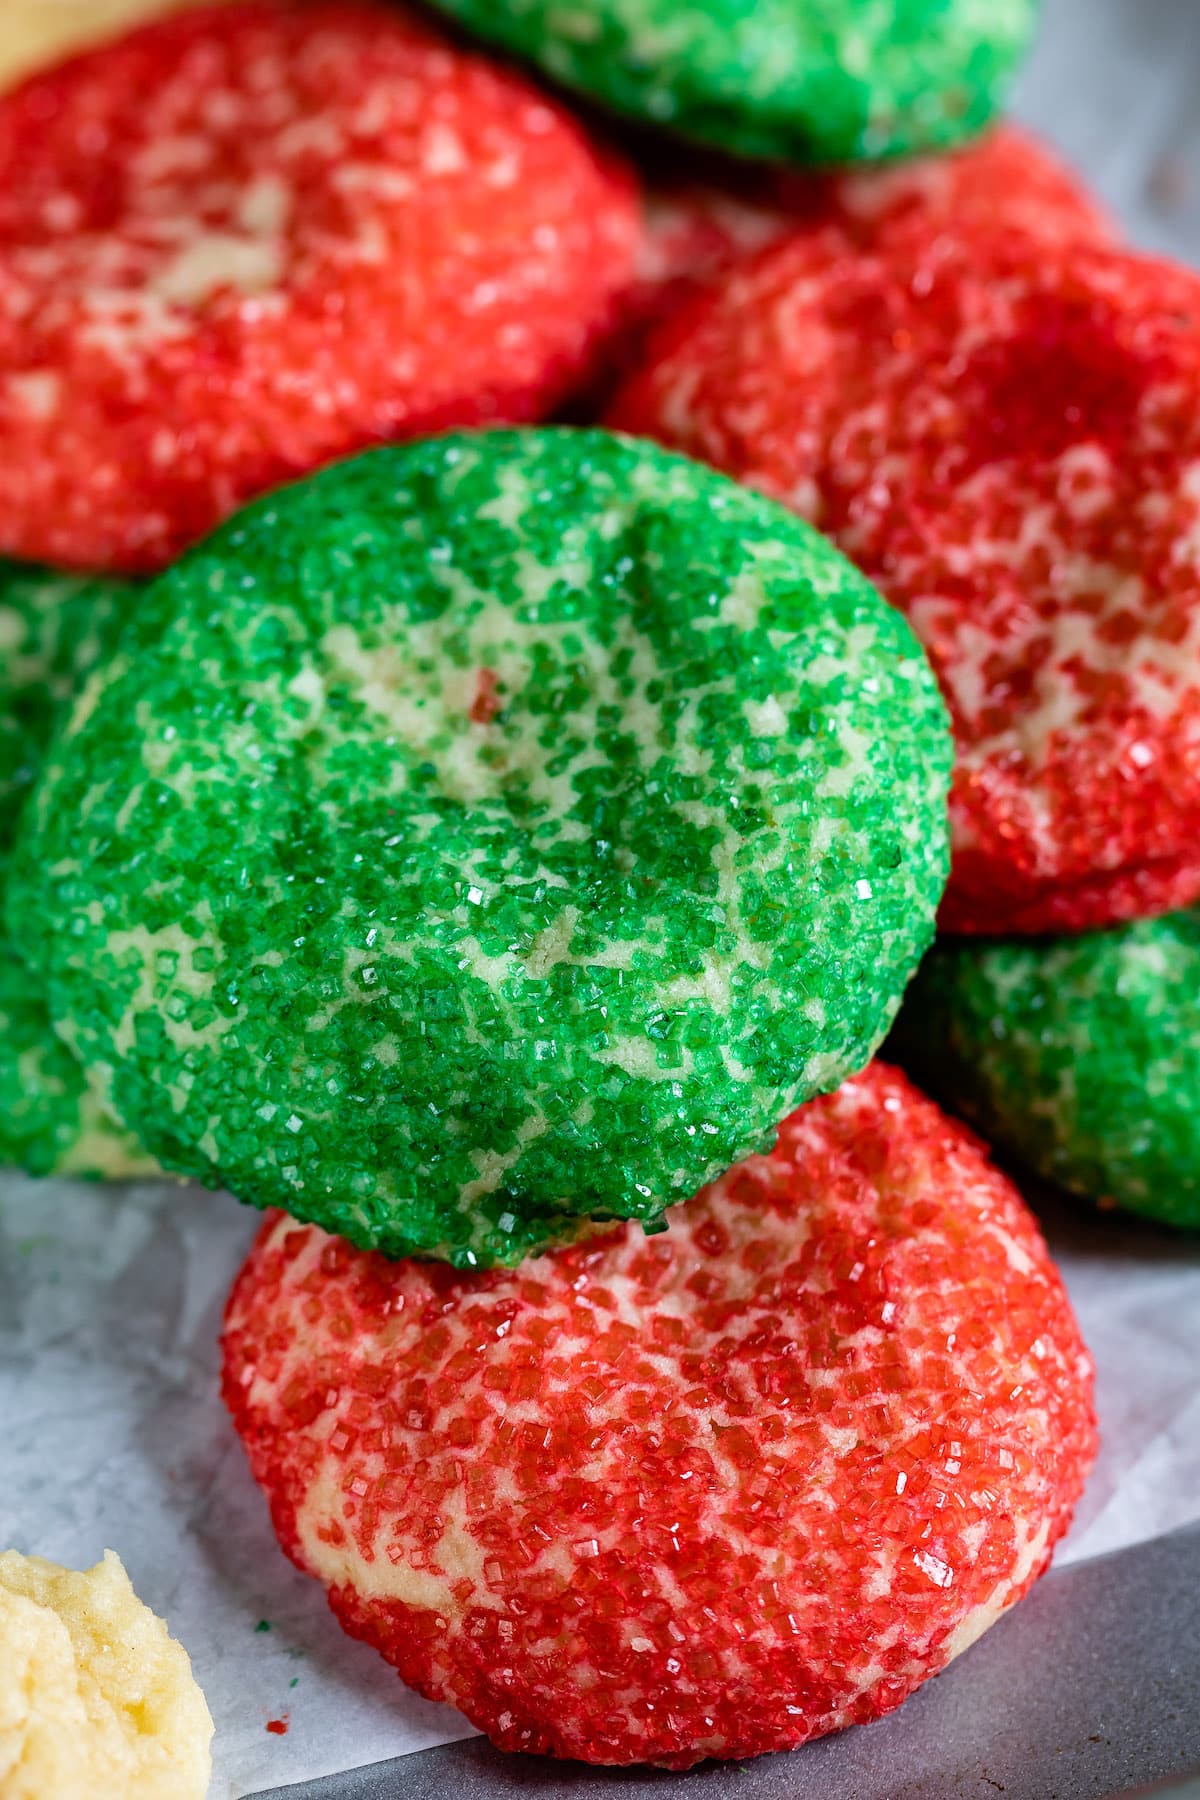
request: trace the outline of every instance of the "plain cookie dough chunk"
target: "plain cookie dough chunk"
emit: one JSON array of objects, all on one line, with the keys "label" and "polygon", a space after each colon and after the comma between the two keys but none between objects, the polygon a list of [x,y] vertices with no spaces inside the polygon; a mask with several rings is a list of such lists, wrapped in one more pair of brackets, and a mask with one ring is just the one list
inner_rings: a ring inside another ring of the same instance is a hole
[{"label": "plain cookie dough chunk", "polygon": [[92,1569],[80,1572],[12,1550],[0,1554],[0,1800],[204,1800],[210,1776],[213,1723],[185,1650],[137,1597],[118,1557],[110,1550]]},{"label": "plain cookie dough chunk", "polygon": [[60,1028],[105,1082],[105,1096],[162,1164],[388,1252],[507,1264],[594,1221],[633,1216],[654,1229],[667,1206],[770,1139],[781,1115],[861,1065],[882,1038],[929,939],[945,876],[949,734],[930,668],[901,616],[823,539],[782,509],[692,462],[606,433],[554,431],[453,436],[362,456],[257,503],[156,582],[47,771],[26,843],[19,917]]}]

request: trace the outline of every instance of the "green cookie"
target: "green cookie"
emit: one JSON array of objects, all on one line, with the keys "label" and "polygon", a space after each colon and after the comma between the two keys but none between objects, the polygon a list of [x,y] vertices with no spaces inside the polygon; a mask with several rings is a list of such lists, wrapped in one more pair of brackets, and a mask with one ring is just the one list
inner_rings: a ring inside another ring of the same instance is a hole
[{"label": "green cookie", "polygon": [[741,156],[823,164],[904,156],[952,145],[980,131],[995,114],[1036,22],[1037,0],[711,0],[702,5],[660,0],[433,0],[436,5],[493,44],[531,60],[557,80],[633,119],[662,126]]},{"label": "green cookie", "polygon": [[40,788],[14,910],[78,1053],[104,1071],[114,1107],[165,1165],[397,1255],[427,1253],[466,1265],[507,1262],[596,1221],[631,1216],[654,1228],[667,1207],[770,1138],[781,1116],[867,1061],[929,939],[946,874],[950,738],[932,674],[907,625],[827,542],[772,503],[685,459],[601,432],[536,431],[454,436],[363,455],[253,505],[156,582]]},{"label": "green cookie", "polygon": [[[0,560],[0,898],[7,882],[9,855],[20,816],[56,724],[87,672],[115,642],[135,588],[117,581],[90,581]],[[15,942],[0,933],[0,1162],[39,1175],[71,1173],[119,1178],[149,1171],[153,1167],[122,1130],[114,1125],[88,1087],[82,1070],[52,1029],[40,980],[29,971]]]},{"label": "green cookie", "polygon": [[893,1041],[897,1053],[926,1085],[972,1120],[995,1145],[1050,1180],[1097,1200],[1105,1200],[1178,1226],[1200,1228],[1200,912],[1186,911],[1072,939],[987,942],[944,940],[927,959],[905,1002]]}]

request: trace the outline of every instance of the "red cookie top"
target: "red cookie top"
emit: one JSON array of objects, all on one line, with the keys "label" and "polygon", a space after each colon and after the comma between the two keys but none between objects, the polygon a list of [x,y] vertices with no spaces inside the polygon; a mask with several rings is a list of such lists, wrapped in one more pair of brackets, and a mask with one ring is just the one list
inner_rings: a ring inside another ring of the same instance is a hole
[{"label": "red cookie top", "polygon": [[37,78],[0,102],[0,550],[47,563],[135,572],[158,568],[250,496],[368,443],[464,424],[542,416],[576,380],[631,270],[641,229],[633,183],[570,117],[515,75],[461,51],[404,12],[359,0],[254,0],[162,20]]},{"label": "red cookie top", "polygon": [[650,1238],[629,1227],[500,1273],[465,1275],[432,1264],[387,1262],[277,1215],[263,1229],[230,1297],[225,1334],[224,1392],[287,1553],[325,1582],[342,1624],[377,1647],[421,1693],[456,1704],[500,1746],[613,1763],[648,1761],[674,1766],[777,1749],[889,1710],[977,1636],[1037,1578],[1068,1521],[1094,1451],[1090,1360],[1033,1218],[972,1137],[881,1064],[789,1118],[772,1155],[748,1160],[671,1216],[670,1232]]},{"label": "red cookie top", "polygon": [[828,183],[829,202],[838,220],[863,243],[911,222],[923,230],[952,229],[959,233],[1015,228],[1046,237],[1060,244],[1067,241],[1111,242],[1115,229],[1106,212],[1077,175],[1037,138],[1014,126],[1000,126],[973,144],[947,156],[930,156],[907,162],[846,170]]},{"label": "red cookie top", "polygon": [[953,715],[960,754],[952,797],[954,866],[942,920],[946,929],[1002,932],[1093,928],[1192,898],[1200,891],[1200,285],[1200,277],[1163,263],[1080,243],[1065,246],[1021,233],[926,234],[908,225],[877,251],[856,249],[834,230],[790,240],[730,276],[659,344],[657,360],[619,397],[611,422],[689,452],[792,505],[835,539],[907,615],[930,654]]},{"label": "red cookie top", "polygon": [[723,165],[710,180],[649,178],[645,233],[635,279],[625,310],[633,354],[645,333],[734,264],[802,228],[836,222],[864,246],[899,228],[974,230],[1014,227],[1044,234],[1060,243],[1068,240],[1109,241],[1114,233],[1107,216],[1072,171],[1028,133],[1002,125],[978,141],[949,154],[848,170],[831,176],[805,175],[791,171]]}]

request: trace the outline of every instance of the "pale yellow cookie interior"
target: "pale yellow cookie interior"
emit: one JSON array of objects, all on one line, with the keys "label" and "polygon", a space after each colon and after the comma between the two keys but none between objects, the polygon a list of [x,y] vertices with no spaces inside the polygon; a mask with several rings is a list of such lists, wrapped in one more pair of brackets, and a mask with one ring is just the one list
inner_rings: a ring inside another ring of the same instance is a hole
[{"label": "pale yellow cookie interior", "polygon": [[80,1572],[12,1550],[0,1553],[0,1800],[179,1800],[203,1800],[210,1784],[212,1720],[185,1650],[169,1634],[165,1624],[139,1600],[118,1557],[110,1550],[92,1569]]},{"label": "pale yellow cookie interior", "polygon": [[10,87],[31,73],[155,16],[179,9],[189,0],[0,0],[0,89]]}]

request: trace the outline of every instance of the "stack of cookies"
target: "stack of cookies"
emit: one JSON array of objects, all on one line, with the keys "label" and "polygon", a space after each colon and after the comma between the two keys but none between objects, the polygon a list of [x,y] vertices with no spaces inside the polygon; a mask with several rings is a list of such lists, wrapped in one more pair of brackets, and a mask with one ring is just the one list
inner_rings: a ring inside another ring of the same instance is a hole
[{"label": "stack of cookies", "polygon": [[971,1130],[874,1055],[880,1047],[1022,1163],[1085,1194],[1183,1225],[1200,1223],[1193,1120],[1200,1024],[1188,997],[1200,881],[1200,277],[1133,254],[1070,172],[994,114],[1034,23],[1032,0],[737,0],[690,10],[659,0],[439,0],[452,26],[376,0],[236,0],[150,22],[35,75],[0,100],[0,876],[0,1151],[28,1173],[186,1177],[270,1211],[228,1304],[223,1391],[287,1554],[323,1582],[345,1627],[508,1749],[671,1767],[786,1748],[889,1710],[978,1637],[1049,1565],[1095,1454],[1090,1360],[1035,1219]]}]

